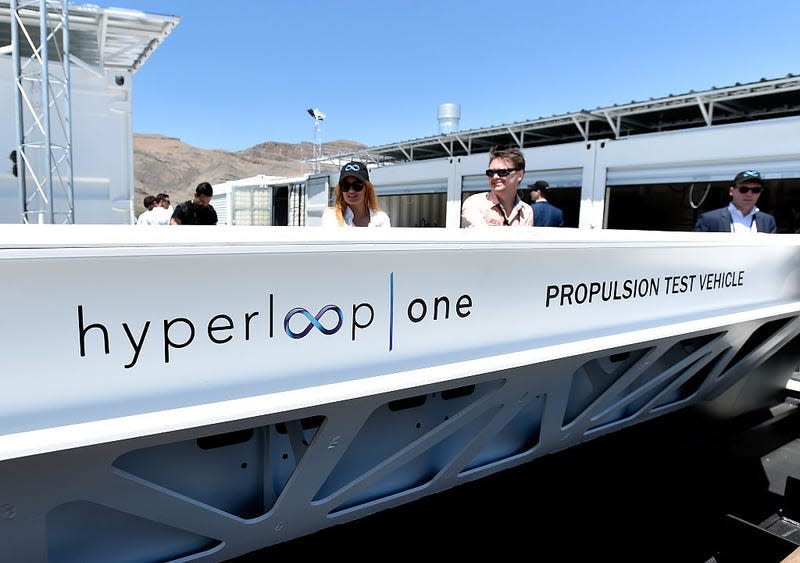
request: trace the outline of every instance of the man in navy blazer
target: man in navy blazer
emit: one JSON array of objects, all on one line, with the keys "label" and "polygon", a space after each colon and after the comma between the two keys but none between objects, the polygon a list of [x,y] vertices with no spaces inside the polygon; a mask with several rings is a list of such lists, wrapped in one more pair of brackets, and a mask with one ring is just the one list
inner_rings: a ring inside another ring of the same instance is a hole
[{"label": "man in navy blazer", "polygon": [[746,170],[738,173],[729,189],[731,200],[728,206],[703,213],[698,218],[694,227],[694,231],[707,232],[754,232],[777,233],[776,221],[773,215],[759,210],[756,204],[764,188],[761,174],[753,170]]},{"label": "man in navy blazer", "polygon": [[563,214],[561,209],[549,203],[546,199],[546,194],[549,184],[543,180],[538,180],[530,185],[531,189],[531,205],[533,209],[534,221],[534,226],[546,226],[563,227]]}]

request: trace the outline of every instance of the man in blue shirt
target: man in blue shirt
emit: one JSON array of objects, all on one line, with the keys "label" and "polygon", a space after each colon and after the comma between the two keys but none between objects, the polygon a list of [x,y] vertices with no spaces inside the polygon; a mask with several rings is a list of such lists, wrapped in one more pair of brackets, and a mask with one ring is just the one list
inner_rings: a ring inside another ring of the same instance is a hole
[{"label": "man in blue shirt", "polygon": [[548,182],[542,180],[538,180],[530,185],[531,189],[531,205],[533,209],[534,219],[534,226],[544,226],[563,227],[564,223],[562,210],[547,201],[546,196],[549,186]]}]

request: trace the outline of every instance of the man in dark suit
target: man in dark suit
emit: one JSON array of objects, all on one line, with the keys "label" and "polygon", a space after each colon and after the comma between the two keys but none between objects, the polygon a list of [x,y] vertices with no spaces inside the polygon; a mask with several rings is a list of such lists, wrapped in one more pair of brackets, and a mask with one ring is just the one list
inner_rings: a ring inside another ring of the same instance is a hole
[{"label": "man in dark suit", "polygon": [[548,182],[542,180],[538,180],[530,185],[531,189],[531,204],[534,214],[534,226],[546,226],[563,227],[564,223],[562,210],[547,201],[546,196],[549,186]]},{"label": "man in dark suit", "polygon": [[731,200],[728,206],[703,213],[698,217],[693,231],[708,232],[756,232],[773,233],[777,232],[776,223],[774,216],[759,210],[756,204],[764,188],[761,174],[753,170],[746,170],[737,174],[733,182],[729,187],[729,193]]}]

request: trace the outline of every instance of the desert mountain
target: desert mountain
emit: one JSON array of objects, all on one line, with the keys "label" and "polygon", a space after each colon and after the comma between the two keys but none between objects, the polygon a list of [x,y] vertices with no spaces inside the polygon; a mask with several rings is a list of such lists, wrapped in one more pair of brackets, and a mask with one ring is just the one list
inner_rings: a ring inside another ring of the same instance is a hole
[{"label": "desert mountain", "polygon": [[[154,134],[134,134],[135,202],[137,215],[142,209],[142,200],[147,194],[155,195],[161,192],[169,194],[174,205],[191,197],[195,186],[202,181],[218,184],[225,181],[245,178],[261,174],[276,176],[298,176],[312,171],[311,164],[302,161],[313,155],[313,144],[308,142],[294,144],[275,142],[266,142],[241,151],[232,152],[202,149],[190,146],[177,139]],[[366,146],[353,141],[339,140],[322,144],[322,154],[333,154],[360,149]],[[322,166],[323,171],[335,168]]]}]

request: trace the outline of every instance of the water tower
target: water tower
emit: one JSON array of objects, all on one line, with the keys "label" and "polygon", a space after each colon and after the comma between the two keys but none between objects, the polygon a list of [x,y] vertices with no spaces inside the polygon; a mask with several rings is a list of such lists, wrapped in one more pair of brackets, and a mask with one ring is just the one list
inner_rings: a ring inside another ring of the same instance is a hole
[{"label": "water tower", "polygon": [[454,103],[443,103],[439,105],[438,112],[438,118],[440,134],[448,134],[458,130],[459,123],[461,115],[460,104]]}]

